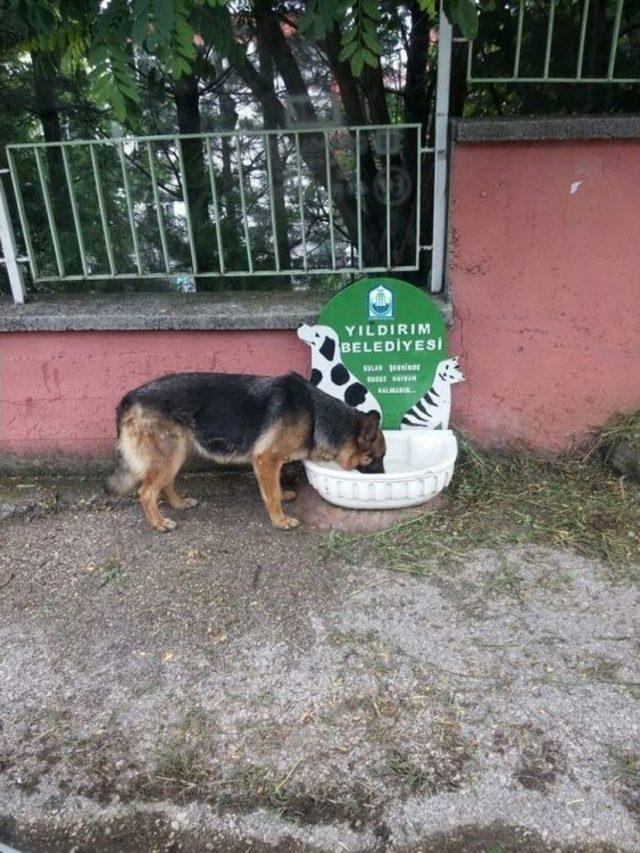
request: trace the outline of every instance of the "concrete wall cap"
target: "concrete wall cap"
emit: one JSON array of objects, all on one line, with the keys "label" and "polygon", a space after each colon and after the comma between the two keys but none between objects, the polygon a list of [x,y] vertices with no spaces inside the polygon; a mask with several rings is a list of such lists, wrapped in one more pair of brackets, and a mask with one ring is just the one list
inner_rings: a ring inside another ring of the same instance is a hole
[{"label": "concrete wall cap", "polygon": [[[187,294],[114,294],[94,296],[65,296],[40,298],[22,306],[13,304],[9,299],[0,299],[0,332],[66,331],[203,330],[272,330],[295,329],[303,323],[314,322],[323,305],[331,298],[332,292],[264,292],[250,292]],[[437,298],[438,303],[449,324],[451,320],[451,307],[443,298]]]},{"label": "concrete wall cap", "polygon": [[462,119],[454,120],[452,130],[453,138],[459,143],[471,143],[513,141],[554,141],[584,139],[640,139],[640,115],[600,115],[596,116],[537,116],[525,118]]}]

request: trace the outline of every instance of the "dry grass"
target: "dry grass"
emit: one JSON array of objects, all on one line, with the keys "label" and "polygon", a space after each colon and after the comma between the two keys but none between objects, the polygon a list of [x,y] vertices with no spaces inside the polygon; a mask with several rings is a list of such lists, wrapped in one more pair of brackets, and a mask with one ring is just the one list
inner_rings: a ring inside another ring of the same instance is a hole
[{"label": "dry grass", "polygon": [[609,580],[615,584],[640,580],[640,486],[617,475],[608,466],[605,453],[599,451],[636,427],[636,419],[626,418],[607,427],[589,452],[573,453],[547,460],[528,453],[502,453],[481,451],[464,438],[460,438],[460,455],[445,507],[375,535],[351,537],[333,535],[325,547],[348,558],[368,544],[378,562],[390,569],[418,574],[430,574],[442,560],[460,561],[469,550],[481,547],[495,548],[530,543],[570,549],[584,556],[601,560],[607,567]]}]

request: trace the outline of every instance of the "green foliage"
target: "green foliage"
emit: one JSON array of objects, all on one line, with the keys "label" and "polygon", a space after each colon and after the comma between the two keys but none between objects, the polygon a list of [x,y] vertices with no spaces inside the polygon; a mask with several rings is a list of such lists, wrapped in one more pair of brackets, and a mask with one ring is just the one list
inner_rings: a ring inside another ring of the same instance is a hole
[{"label": "green foliage", "polygon": [[[89,78],[95,103],[111,106],[120,122],[135,114],[140,101],[133,62],[137,50],[155,57],[170,80],[192,73],[198,56],[198,46],[207,42],[232,62],[241,59],[242,51],[234,36],[232,19],[227,0],[110,0],[106,3],[88,5],[77,0],[10,0],[11,10],[26,32],[21,47],[29,49],[54,50],[61,56],[64,67],[69,70],[86,60],[89,66]],[[378,67],[383,50],[379,32],[381,13],[377,0],[357,0],[352,5],[346,0],[312,0],[305,4],[298,31],[310,41],[322,41],[337,22],[342,32],[340,60],[349,63],[353,74],[359,78],[366,66]],[[477,13],[474,0],[445,0],[445,10],[466,36],[473,36],[477,29]],[[421,6],[428,14],[435,15],[435,0],[421,0]]]},{"label": "green foliage", "polygon": [[[374,68],[378,66],[383,51],[378,31],[381,17],[380,6],[376,0],[357,0],[351,6],[343,0],[312,0],[306,5],[299,27],[299,32],[312,41],[322,41],[336,21],[342,28],[341,52],[338,59],[344,62],[349,61],[352,73],[357,77],[361,75],[366,65]],[[478,11],[474,0],[445,0],[444,5],[445,12],[452,24],[457,25],[466,38],[473,39],[478,33]],[[436,14],[436,0],[420,0],[420,8],[434,18]]]},{"label": "green foliage", "polygon": [[90,82],[92,87],[92,94],[97,103],[107,103],[111,105],[117,118],[122,122],[131,107],[138,103],[139,95],[130,56],[124,50],[130,38],[132,19],[131,9],[125,0],[112,0],[98,15],[93,23],[91,48],[88,57]]},{"label": "green foliage", "polygon": [[431,16],[435,16],[436,12],[436,4],[435,0],[419,0],[419,5],[420,9],[426,12]]},{"label": "green foliage", "polygon": [[346,12],[347,4],[341,0],[311,0],[306,5],[298,27],[300,33],[312,41],[320,41],[324,39],[333,26],[334,22],[342,21]]},{"label": "green foliage", "polygon": [[338,59],[342,61],[349,60],[352,72],[356,76],[360,76],[366,64],[374,68],[378,65],[382,49],[377,33],[377,28],[380,17],[380,10],[376,0],[358,0],[351,9],[344,23],[342,39],[342,49]]},{"label": "green foliage", "polygon": [[474,39],[478,32],[478,11],[475,0],[444,0],[443,6],[445,14],[451,23],[458,26],[463,35],[467,39]]}]

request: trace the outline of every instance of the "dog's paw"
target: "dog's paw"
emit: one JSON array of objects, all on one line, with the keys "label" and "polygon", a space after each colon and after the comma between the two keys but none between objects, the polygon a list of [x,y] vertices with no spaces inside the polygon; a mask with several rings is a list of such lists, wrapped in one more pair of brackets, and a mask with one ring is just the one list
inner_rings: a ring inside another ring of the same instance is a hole
[{"label": "dog's paw", "polygon": [[156,529],[161,532],[167,532],[173,530],[177,527],[177,523],[171,519],[166,517],[157,525]]},{"label": "dog's paw", "polygon": [[292,501],[296,499],[297,493],[293,490],[284,490],[282,496],[282,501]]},{"label": "dog's paw", "polygon": [[273,522],[274,527],[285,530],[289,530],[294,528],[300,525],[300,521],[296,518],[289,516],[283,516],[283,518]]},{"label": "dog's paw", "polygon": [[181,507],[183,509],[188,509],[196,507],[199,502],[197,498],[187,497],[183,499]]}]

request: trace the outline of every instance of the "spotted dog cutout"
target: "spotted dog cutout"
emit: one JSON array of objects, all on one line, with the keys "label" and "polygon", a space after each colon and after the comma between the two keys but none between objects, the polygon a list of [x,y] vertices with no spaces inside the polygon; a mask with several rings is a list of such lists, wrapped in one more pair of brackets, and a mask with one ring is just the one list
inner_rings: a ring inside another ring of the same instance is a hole
[{"label": "spotted dog cutout", "polygon": [[340,359],[340,341],[336,332],[327,325],[304,325],[299,328],[297,333],[300,340],[311,347],[312,367],[310,378],[311,383],[326,393],[365,413],[376,412],[381,415],[381,407],[373,395],[348,369]]}]

